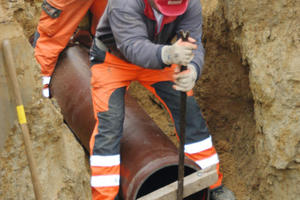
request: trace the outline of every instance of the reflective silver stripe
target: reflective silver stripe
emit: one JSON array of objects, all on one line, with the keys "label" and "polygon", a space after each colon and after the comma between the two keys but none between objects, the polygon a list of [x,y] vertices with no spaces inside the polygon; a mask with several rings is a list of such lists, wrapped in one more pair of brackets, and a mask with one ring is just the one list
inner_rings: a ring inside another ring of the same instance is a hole
[{"label": "reflective silver stripe", "polygon": [[217,154],[214,154],[214,155],[208,158],[197,161],[195,162],[203,169],[204,169],[212,165],[217,164],[219,163],[219,159]]},{"label": "reflective silver stripe", "polygon": [[44,76],[43,79],[42,83],[44,84],[42,85],[46,85],[50,83],[51,77],[47,76]]},{"label": "reflective silver stripe", "polygon": [[50,94],[48,86],[46,89],[45,87],[42,91],[44,97],[49,98]]},{"label": "reflective silver stripe", "polygon": [[191,154],[198,153],[211,148],[213,147],[212,140],[211,136],[210,135],[207,139],[197,142],[191,144],[185,145],[185,153]]},{"label": "reflective silver stripe", "polygon": [[91,186],[94,187],[104,187],[115,186],[119,186],[120,182],[120,175],[104,175],[100,176],[92,176],[91,179]]},{"label": "reflective silver stripe", "polygon": [[118,155],[105,156],[97,155],[92,155],[90,158],[90,166],[97,167],[108,167],[118,165],[120,164],[120,154],[116,154]]}]

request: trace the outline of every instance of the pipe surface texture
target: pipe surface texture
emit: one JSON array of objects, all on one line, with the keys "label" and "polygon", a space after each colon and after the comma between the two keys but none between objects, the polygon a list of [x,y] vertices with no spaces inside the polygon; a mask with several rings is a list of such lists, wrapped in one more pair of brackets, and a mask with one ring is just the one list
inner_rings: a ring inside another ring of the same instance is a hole
[{"label": "pipe surface texture", "polygon": [[[126,99],[125,118],[123,135],[121,141],[121,173],[120,194],[123,199],[128,200],[136,199],[156,190],[173,182],[178,180],[178,150],[176,147],[130,94],[126,94]],[[61,108],[61,111],[65,121],[86,150],[89,151],[89,141],[94,128],[95,123],[90,86],[91,73],[90,68],[90,63],[87,48],[76,44],[75,46],[66,48],[61,54],[58,60],[57,65],[52,77],[50,85],[50,95],[56,99]],[[185,176],[191,174],[200,169],[196,163],[186,157],[185,160]],[[209,190],[205,189],[186,198],[192,200],[202,200],[204,194]]]}]

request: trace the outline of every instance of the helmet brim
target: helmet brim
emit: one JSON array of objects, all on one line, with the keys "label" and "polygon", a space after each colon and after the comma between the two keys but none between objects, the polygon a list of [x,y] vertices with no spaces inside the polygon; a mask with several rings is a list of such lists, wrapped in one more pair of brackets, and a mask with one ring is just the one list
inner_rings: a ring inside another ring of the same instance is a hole
[{"label": "helmet brim", "polygon": [[156,5],[158,9],[163,15],[168,16],[178,16],[183,14],[186,10],[188,6],[189,1],[184,1],[183,3],[179,4],[172,5],[162,4],[156,3]]}]

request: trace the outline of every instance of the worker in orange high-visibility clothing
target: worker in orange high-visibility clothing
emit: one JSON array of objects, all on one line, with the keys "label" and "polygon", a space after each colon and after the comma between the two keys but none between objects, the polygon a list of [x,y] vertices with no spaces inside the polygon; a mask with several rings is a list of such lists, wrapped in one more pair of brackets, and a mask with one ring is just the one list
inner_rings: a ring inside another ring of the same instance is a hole
[{"label": "worker in orange high-visibility clothing", "polygon": [[44,89],[43,90],[43,94],[45,97],[49,97],[49,90],[48,86],[50,82],[52,74],[54,70],[58,57],[60,53],[67,45],[71,37],[74,33],[79,24],[83,18],[89,10],[89,8],[92,13],[91,32],[94,36],[95,32],[95,29],[102,14],[105,9],[108,0],[69,0],[65,1],[57,0],[45,0],[42,4],[42,8],[41,15],[35,35],[34,43],[35,51],[35,55],[38,62],[41,66],[41,75],[43,78]]},{"label": "worker in orange high-visibility clothing", "polygon": [[[185,154],[194,161],[203,169],[216,164],[219,175],[218,181],[210,187],[212,200],[235,200],[234,193],[222,185],[222,175],[219,171],[219,159],[215,149],[207,126],[200,109],[194,98],[192,89],[196,81],[201,75],[204,62],[204,49],[201,42],[202,30],[202,8],[199,0],[110,0],[97,27],[96,33],[90,53],[92,76],[91,82],[94,111],[96,123],[90,142],[90,162],[92,173],[91,181],[93,200],[113,200],[118,193],[120,174],[120,140],[122,136],[125,108],[125,94],[131,81],[138,81],[158,98],[168,110],[178,133],[180,114],[180,91],[187,92],[186,135]],[[190,35],[187,42],[183,42],[179,36],[180,30],[189,31]],[[181,73],[177,65],[187,65],[187,70]],[[177,35],[177,42],[172,45],[171,41]]]}]

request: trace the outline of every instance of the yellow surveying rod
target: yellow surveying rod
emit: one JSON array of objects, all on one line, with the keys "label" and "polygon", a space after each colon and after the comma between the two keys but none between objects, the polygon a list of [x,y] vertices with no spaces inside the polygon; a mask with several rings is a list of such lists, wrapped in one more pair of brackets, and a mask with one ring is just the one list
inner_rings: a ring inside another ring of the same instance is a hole
[{"label": "yellow surveying rod", "polygon": [[15,68],[13,60],[12,52],[11,50],[10,43],[8,40],[4,40],[3,43],[3,50],[6,63],[9,74],[9,75],[13,89],[15,100],[17,106],[16,107],[19,120],[19,121],[23,135],[25,145],[26,153],[32,180],[35,196],[37,200],[42,200],[43,198],[41,187],[41,185],[37,174],[37,170],[35,161],[33,156],[32,147],[30,139],[28,127],[23,104],[21,96]]}]

